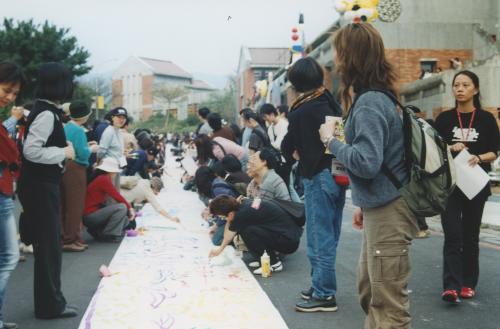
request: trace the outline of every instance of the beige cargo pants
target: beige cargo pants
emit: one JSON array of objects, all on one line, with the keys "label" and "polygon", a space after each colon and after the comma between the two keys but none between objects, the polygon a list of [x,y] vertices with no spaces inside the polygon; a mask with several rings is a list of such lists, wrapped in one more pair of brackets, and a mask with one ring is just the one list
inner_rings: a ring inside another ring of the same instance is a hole
[{"label": "beige cargo pants", "polygon": [[418,231],[417,220],[401,197],[386,205],[378,208],[363,209],[364,227],[362,248],[358,268],[358,288],[360,303],[366,315],[364,329],[409,329],[411,325],[411,319],[409,311],[409,302],[407,286],[410,273],[410,265],[409,250],[412,240]]}]

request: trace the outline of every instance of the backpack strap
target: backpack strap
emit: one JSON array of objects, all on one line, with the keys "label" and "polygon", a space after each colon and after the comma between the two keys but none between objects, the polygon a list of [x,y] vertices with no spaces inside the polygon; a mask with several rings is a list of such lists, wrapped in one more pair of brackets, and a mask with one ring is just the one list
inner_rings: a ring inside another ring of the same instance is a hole
[{"label": "backpack strap", "polygon": [[221,144],[214,140],[211,140],[211,144],[214,145],[218,146],[222,151],[224,156],[228,155],[227,154],[224,148]]},{"label": "backpack strap", "polygon": [[269,139],[270,138],[266,138],[267,136],[268,135],[264,136],[263,133],[258,129],[253,129],[253,132],[264,142],[265,146],[266,147],[271,146],[271,143]]},{"label": "backpack strap", "polygon": [[[371,91],[383,93],[385,95],[390,98],[393,103],[403,109],[404,107],[392,93],[386,90],[378,89],[364,89],[357,93],[352,105],[348,113],[348,118],[356,103],[363,94]],[[383,161],[381,168],[382,172],[398,190],[402,188],[403,184],[398,179],[386,164]],[[411,106],[410,108],[415,112],[416,107]]]}]

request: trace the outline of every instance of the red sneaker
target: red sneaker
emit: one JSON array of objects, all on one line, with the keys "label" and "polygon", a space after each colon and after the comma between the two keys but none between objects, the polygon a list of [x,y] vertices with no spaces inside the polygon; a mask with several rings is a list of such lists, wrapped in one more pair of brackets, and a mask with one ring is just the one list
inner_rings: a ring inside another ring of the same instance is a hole
[{"label": "red sneaker", "polygon": [[443,301],[448,302],[452,304],[459,304],[461,301],[458,296],[458,295],[457,291],[453,290],[446,290],[442,293],[442,297],[441,295]]},{"label": "red sneaker", "polygon": [[460,294],[461,297],[465,299],[469,299],[474,297],[475,295],[475,290],[472,288],[466,287],[462,287]]}]

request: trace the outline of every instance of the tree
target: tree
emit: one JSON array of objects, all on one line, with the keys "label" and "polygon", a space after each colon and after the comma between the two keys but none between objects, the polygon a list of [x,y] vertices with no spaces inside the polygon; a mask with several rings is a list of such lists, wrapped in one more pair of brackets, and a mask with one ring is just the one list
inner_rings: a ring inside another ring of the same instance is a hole
[{"label": "tree", "polygon": [[220,113],[223,118],[229,121],[234,121],[236,117],[235,111],[236,87],[236,82],[235,77],[230,76],[228,82],[228,84],[226,88],[220,91],[215,91],[210,94],[208,99],[200,104],[199,103],[199,108],[204,107],[208,107],[211,111]]},{"label": "tree", "polygon": [[[105,106],[104,110],[108,110],[111,102],[112,93],[111,92],[111,81],[102,77],[96,77],[91,79],[80,80],[75,83],[75,87],[73,95],[73,100],[80,100],[85,102],[90,105],[92,104],[92,108],[95,109],[96,106],[95,101],[97,96],[103,96],[105,101]],[[96,111],[93,111],[93,116],[88,120],[91,121],[104,117],[101,110],[97,113],[98,117],[95,118]]]},{"label": "tree", "polygon": [[166,103],[166,115],[165,128],[169,127],[168,126],[169,120],[171,107],[173,103],[183,102],[187,100],[187,96],[189,92],[182,86],[174,86],[166,84],[155,84],[153,90],[153,96],[156,101],[163,105]]},{"label": "tree", "polygon": [[0,26],[0,59],[13,61],[22,67],[27,79],[27,83],[20,96],[21,100],[31,99],[33,98],[36,75],[40,64],[47,62],[59,62],[65,64],[72,72],[75,77],[81,76],[89,72],[92,68],[86,63],[91,54],[77,43],[77,38],[69,35],[70,28],[59,28],[46,21],[42,24],[35,24],[32,20],[15,22],[11,19],[5,18]]}]

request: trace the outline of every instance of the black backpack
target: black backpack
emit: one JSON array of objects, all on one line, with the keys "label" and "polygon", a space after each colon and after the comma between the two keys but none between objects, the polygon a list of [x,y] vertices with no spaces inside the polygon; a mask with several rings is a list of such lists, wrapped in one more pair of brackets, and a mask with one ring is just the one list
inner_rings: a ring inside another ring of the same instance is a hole
[{"label": "black backpack", "polygon": [[294,221],[299,227],[304,227],[306,219],[305,210],[304,204],[296,202],[278,199],[267,199],[272,203],[278,206],[287,213],[291,216]]}]

